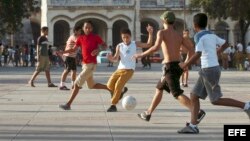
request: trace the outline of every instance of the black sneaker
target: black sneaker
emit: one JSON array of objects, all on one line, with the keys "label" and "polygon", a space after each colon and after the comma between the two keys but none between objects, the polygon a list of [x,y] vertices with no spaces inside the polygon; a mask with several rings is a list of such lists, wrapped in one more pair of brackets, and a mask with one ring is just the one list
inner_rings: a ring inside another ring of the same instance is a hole
[{"label": "black sneaker", "polygon": [[52,83],[50,83],[49,82],[48,87],[58,87]]},{"label": "black sneaker", "polygon": [[59,105],[59,109],[60,108],[64,110],[71,110],[71,107],[67,104],[63,104]]},{"label": "black sneaker", "polygon": [[62,86],[58,89],[63,90],[71,90],[65,86]]},{"label": "black sneaker", "polygon": [[[197,120],[198,124],[200,123],[203,118],[204,118],[206,114],[204,110],[200,109],[199,113],[198,114]],[[190,123],[188,122],[187,121],[186,126],[189,126]]]},{"label": "black sneaker", "polygon": [[150,121],[151,115],[147,114],[146,110],[145,112],[138,114],[138,117],[143,120],[148,121]]},{"label": "black sneaker", "polygon": [[206,114],[204,110],[200,109],[199,114],[198,112],[197,122],[200,123],[203,118],[204,118]]},{"label": "black sneaker", "polygon": [[115,105],[111,105],[108,109],[107,112],[117,112],[117,109]]},{"label": "black sneaker", "polygon": [[120,99],[122,99],[124,94],[128,91],[128,88],[126,87],[124,87],[122,93],[121,91]]}]

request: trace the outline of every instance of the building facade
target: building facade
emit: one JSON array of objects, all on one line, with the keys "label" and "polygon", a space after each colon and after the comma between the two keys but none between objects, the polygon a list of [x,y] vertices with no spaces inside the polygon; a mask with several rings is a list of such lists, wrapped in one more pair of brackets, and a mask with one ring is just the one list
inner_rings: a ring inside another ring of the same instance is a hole
[{"label": "building facade", "polygon": [[[100,35],[108,45],[112,45],[114,46],[121,41],[119,32],[121,28],[127,27],[131,30],[133,39],[140,41],[147,41],[146,26],[149,24],[153,26],[156,32],[163,27],[159,16],[166,10],[170,10],[174,12],[177,18],[175,24],[175,28],[181,33],[185,27],[186,28],[191,30],[191,36],[193,35],[192,26],[192,17],[199,11],[195,10],[189,10],[188,6],[189,4],[189,0],[41,0],[41,26],[49,26],[49,33],[48,38],[55,46],[60,47],[65,45],[67,39],[72,32],[73,27],[77,24],[81,24],[85,21],[90,20],[94,23],[94,32]],[[229,19],[221,21],[210,19],[209,21],[208,28],[224,39],[228,40],[229,43],[233,44],[241,38],[238,23]],[[248,31],[245,41],[249,42],[250,35]]]}]

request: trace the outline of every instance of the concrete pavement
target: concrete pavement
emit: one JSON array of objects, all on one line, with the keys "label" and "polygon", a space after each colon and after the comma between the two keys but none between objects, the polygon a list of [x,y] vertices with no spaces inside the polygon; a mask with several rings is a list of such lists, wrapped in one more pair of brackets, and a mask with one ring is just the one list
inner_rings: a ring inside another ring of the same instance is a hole
[{"label": "concrete pavement", "polygon": [[[137,113],[144,111],[149,105],[153,97],[156,83],[161,75],[161,64],[153,64],[152,70],[142,69],[139,64],[133,78],[127,84],[129,91],[125,94],[134,96],[137,100],[137,105],[135,109],[131,111],[124,110],[121,106],[121,101],[117,106],[119,112],[113,113],[107,113],[106,111],[110,104],[110,95],[107,91],[101,90],[88,90],[85,85],[73,103],[70,111],[64,111],[58,108],[59,104],[65,103],[70,95],[70,91],[61,91],[56,88],[48,88],[46,82],[44,73],[40,74],[35,82],[36,88],[29,87],[27,83],[35,68],[16,68],[8,67],[4,68],[0,67],[0,141],[77,141],[140,141],[201,141],[223,141],[223,124],[249,124],[249,120],[243,111],[235,108],[212,106],[208,100],[201,101],[201,107],[206,111],[207,115],[199,126],[200,134],[196,135],[188,135],[178,134],[177,130],[181,129],[189,119],[190,113],[187,109],[179,104],[171,95],[165,94],[161,103],[153,114],[149,123],[141,120],[137,117]],[[225,96],[238,99],[244,101],[250,101],[250,72],[228,71],[222,71],[221,86]],[[98,66],[95,76],[96,82],[106,83],[109,77],[116,67],[107,67],[103,64]],[[62,68],[53,67],[51,72],[52,80],[55,84],[59,85]],[[190,71],[189,87],[184,89],[186,94],[188,95],[197,77],[197,71]],[[70,86],[70,79],[68,79],[67,86]],[[79,73],[81,68],[78,68]]]}]

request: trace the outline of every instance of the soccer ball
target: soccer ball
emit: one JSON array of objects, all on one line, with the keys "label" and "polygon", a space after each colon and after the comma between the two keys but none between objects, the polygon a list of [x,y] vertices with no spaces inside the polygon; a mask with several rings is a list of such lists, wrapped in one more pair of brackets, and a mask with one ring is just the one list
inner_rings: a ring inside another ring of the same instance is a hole
[{"label": "soccer ball", "polygon": [[123,98],[122,103],[122,107],[127,110],[133,110],[136,106],[137,103],[135,98],[132,96],[127,96]]}]

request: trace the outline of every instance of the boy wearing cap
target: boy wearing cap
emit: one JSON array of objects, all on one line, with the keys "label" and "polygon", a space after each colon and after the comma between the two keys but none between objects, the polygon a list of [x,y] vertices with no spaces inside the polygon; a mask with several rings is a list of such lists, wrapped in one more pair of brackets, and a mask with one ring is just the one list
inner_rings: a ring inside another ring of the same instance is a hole
[{"label": "boy wearing cap", "polygon": [[[134,58],[140,58],[147,55],[160,49],[160,47],[161,47],[164,58],[162,63],[163,65],[162,70],[163,68],[163,73],[156,87],[156,91],[153,99],[149,108],[144,112],[140,114],[138,114],[139,118],[140,118],[146,121],[149,121],[152,113],[160,102],[162,98],[163,90],[167,91],[167,92],[172,94],[181,104],[185,106],[189,109],[191,109],[190,99],[182,93],[184,92],[180,87],[180,76],[182,75],[183,71],[179,66],[181,56],[180,55],[180,48],[182,45],[188,50],[187,53],[187,59],[191,56],[193,52],[192,47],[189,43],[188,40],[184,39],[182,35],[175,31],[173,25],[175,21],[175,16],[173,12],[167,11],[166,11],[160,17],[163,23],[164,29],[158,31],[157,36],[156,42],[155,42],[154,46],[153,46],[143,53],[134,55]],[[205,112],[201,110],[199,117],[199,121],[205,116]]]}]

